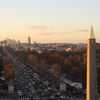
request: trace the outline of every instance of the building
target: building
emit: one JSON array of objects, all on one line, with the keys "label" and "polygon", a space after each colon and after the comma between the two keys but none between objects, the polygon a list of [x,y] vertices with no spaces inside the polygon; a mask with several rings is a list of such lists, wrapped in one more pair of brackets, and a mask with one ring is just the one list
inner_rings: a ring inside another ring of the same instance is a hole
[{"label": "building", "polygon": [[66,48],[65,51],[70,52],[74,50],[71,48]]},{"label": "building", "polygon": [[41,50],[40,46],[34,46],[34,51],[39,52],[37,51],[41,51]]},{"label": "building", "polygon": [[63,46],[57,46],[57,51],[63,51],[69,47],[65,46],[61,45]]},{"label": "building", "polygon": [[23,45],[20,45],[16,47],[15,50],[16,51],[24,51]]},{"label": "building", "polygon": [[28,44],[32,43],[31,42],[30,37],[28,37]]}]

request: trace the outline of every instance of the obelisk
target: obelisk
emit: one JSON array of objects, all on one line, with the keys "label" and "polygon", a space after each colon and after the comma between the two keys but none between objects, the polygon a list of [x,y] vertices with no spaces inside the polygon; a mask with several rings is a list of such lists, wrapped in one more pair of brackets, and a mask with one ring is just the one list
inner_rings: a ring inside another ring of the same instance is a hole
[{"label": "obelisk", "polygon": [[86,91],[86,100],[97,100],[97,76],[96,61],[96,48],[95,37],[92,25],[90,31],[88,38],[87,49],[87,76]]}]

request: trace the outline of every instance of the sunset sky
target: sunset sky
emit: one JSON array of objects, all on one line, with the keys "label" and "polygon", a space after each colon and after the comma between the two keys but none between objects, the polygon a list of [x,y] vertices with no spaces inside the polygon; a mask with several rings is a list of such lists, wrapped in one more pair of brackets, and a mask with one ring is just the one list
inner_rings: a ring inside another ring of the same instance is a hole
[{"label": "sunset sky", "polygon": [[0,32],[1,36],[0,37],[0,41],[1,41],[7,38],[18,40],[19,40],[22,42],[27,42],[27,38],[30,37],[31,37],[31,42],[32,44],[35,40],[38,43],[82,43],[86,43],[87,41],[87,39],[91,24],[93,26],[96,39],[97,42],[100,42],[100,0],[0,0]]}]

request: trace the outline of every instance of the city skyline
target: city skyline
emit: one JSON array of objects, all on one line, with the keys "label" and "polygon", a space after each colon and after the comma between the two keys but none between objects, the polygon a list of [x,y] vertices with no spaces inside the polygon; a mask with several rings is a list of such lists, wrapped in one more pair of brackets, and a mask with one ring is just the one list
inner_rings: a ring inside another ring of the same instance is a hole
[{"label": "city skyline", "polygon": [[64,0],[60,1],[54,0],[46,1],[48,0],[32,0],[28,1],[28,0],[21,1],[17,0],[17,1],[10,0],[5,2],[5,0],[1,1],[0,2],[0,13],[1,11],[0,17],[1,21],[0,22],[0,31],[1,35],[0,40],[1,41],[7,38],[18,40],[19,40],[22,42],[27,42],[27,37],[31,37],[31,42],[37,41],[39,43],[81,43],[85,43],[87,42],[86,38],[88,37],[88,33],[91,25],[93,25],[95,33],[97,38],[97,42],[100,42],[100,30],[99,28],[100,22],[98,22],[98,21],[100,17],[100,13],[98,9],[100,8],[99,6],[100,2],[99,0],[91,0],[85,1],[87,0],[82,1],[78,0],[73,1],[73,2],[69,0]]}]

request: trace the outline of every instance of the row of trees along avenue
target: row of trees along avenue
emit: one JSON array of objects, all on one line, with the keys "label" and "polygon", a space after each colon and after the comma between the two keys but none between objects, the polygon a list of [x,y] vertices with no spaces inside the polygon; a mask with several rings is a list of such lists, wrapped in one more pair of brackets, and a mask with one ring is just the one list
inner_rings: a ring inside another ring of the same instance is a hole
[{"label": "row of trees along avenue", "polygon": [[15,70],[14,72],[14,66],[15,65],[11,64],[11,62],[7,55],[3,52],[2,54],[3,60],[3,64],[4,72],[5,80],[8,81],[11,79],[14,79],[15,73],[14,75]]}]

